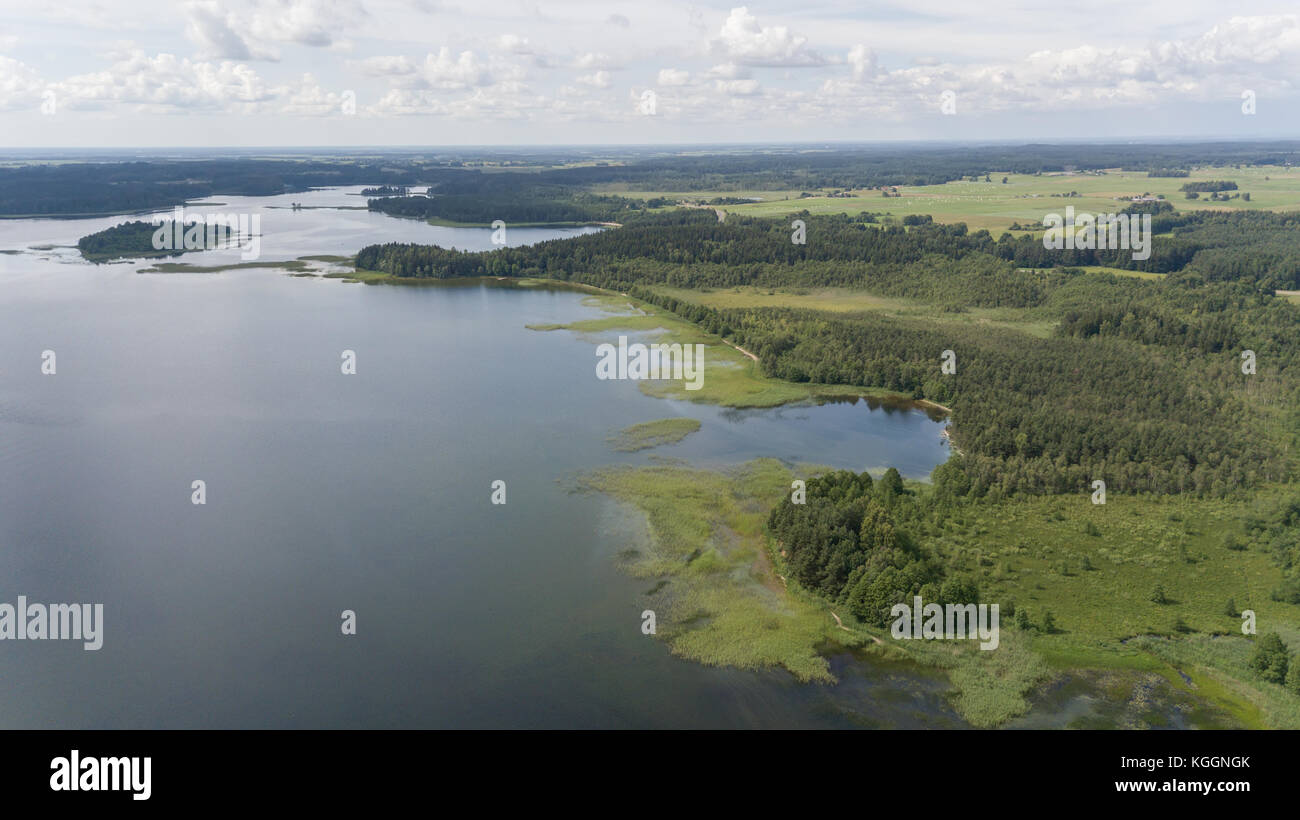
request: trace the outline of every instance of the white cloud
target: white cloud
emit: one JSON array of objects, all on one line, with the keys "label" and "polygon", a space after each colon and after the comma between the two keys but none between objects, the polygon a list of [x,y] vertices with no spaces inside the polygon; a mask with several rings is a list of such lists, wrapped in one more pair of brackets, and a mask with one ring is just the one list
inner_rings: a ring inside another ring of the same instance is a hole
[{"label": "white cloud", "polygon": [[185,5],[186,37],[196,45],[200,59],[277,60],[281,57],[271,44],[276,43],[349,50],[353,47],[351,41],[339,35],[356,27],[367,15],[359,0],[254,0],[250,14],[240,15],[229,11],[216,0],[194,0]]},{"label": "white cloud", "polygon": [[1300,70],[1300,16],[1286,15],[1268,17],[1234,18],[1193,38],[1155,43],[1142,47],[1101,47],[1085,44],[1064,49],[1035,51],[1017,60],[994,63],[951,64],[916,58],[912,67],[889,71],[880,70],[869,50],[860,45],[850,51],[847,61],[852,68],[851,80],[830,80],[823,84],[818,96],[845,111],[845,100],[855,100],[859,110],[900,114],[937,109],[940,91],[953,90],[961,97],[964,111],[992,112],[1016,110],[1035,112],[1071,109],[1101,109],[1222,100],[1233,110],[1242,89],[1266,90],[1276,95],[1293,96],[1300,87],[1293,79]]},{"label": "white cloud", "polygon": [[434,90],[395,89],[389,92],[374,105],[367,109],[367,113],[374,116],[439,115],[467,121],[486,120],[525,120],[529,115],[548,108],[551,104],[546,98],[529,93],[523,85],[507,83],[494,88],[476,88],[466,96],[449,97]]},{"label": "white cloud", "polygon": [[0,110],[27,108],[39,103],[45,85],[36,71],[18,60],[0,55]]},{"label": "white cloud", "polygon": [[752,72],[748,69],[735,63],[724,63],[711,67],[707,73],[709,77],[727,79],[741,79],[750,77]]},{"label": "white cloud", "polygon": [[863,44],[857,44],[848,52],[847,61],[852,68],[853,78],[857,80],[874,75],[877,70],[877,61],[874,52]]},{"label": "white cloud", "polygon": [[335,44],[341,34],[365,18],[366,13],[359,0],[261,0],[253,14],[249,26],[253,36],[261,39],[317,47],[327,47]]},{"label": "white cloud", "polygon": [[715,81],[715,88],[722,94],[732,96],[750,96],[759,93],[760,89],[758,81],[753,79],[747,79],[745,80],[719,80]]},{"label": "white cloud", "polygon": [[188,110],[209,110],[233,112],[247,112],[272,99],[274,94],[256,72],[247,66],[229,61],[219,62],[193,61],[165,53],[150,57],[139,49],[105,70],[73,76],[50,86],[58,96],[60,108],[83,109],[110,108],[160,113],[172,113]]},{"label": "white cloud", "polygon": [[197,46],[199,57],[205,59],[232,59],[236,60],[263,59],[273,59],[274,55],[269,52],[264,52],[250,45],[243,36],[235,31],[232,18],[213,0],[191,3],[186,4],[185,11],[187,20],[186,37]]},{"label": "white cloud", "polygon": [[508,33],[499,36],[496,42],[497,48],[502,51],[509,53],[521,55],[532,55],[534,51],[527,38]]},{"label": "white cloud", "polygon": [[669,68],[666,68],[659,71],[657,81],[658,86],[682,86],[687,84],[690,80],[690,73],[687,71]]},{"label": "white cloud", "polygon": [[373,106],[369,109],[371,113],[381,116],[442,115],[449,113],[447,106],[424,91],[401,89],[393,89],[388,92]]},{"label": "white cloud", "polygon": [[[138,111],[329,115],[346,89],[358,90],[360,111],[375,117],[419,114],[536,123],[547,138],[621,137],[620,130],[544,127],[560,121],[619,124],[643,121],[636,105],[609,104],[633,82],[648,82],[658,96],[657,123],[676,121],[682,135],[721,139],[763,123],[762,133],[823,133],[822,124],[859,123],[866,117],[929,129],[943,90],[956,91],[962,116],[988,116],[988,135],[1019,136],[1024,123],[1051,122],[1050,111],[1106,111],[1110,121],[1143,131],[1153,122],[1172,132],[1198,114],[1165,115],[1210,101],[1235,114],[1243,88],[1258,92],[1262,110],[1299,121],[1300,92],[1300,17],[1294,14],[1218,18],[1210,0],[1177,0],[1188,13],[1162,28],[1149,24],[1161,15],[1144,6],[1122,28],[1074,25],[1088,15],[1070,10],[1055,24],[1038,17],[994,23],[988,13],[944,6],[942,0],[908,0],[919,14],[864,13],[852,0],[830,0],[790,10],[787,20],[757,8],[669,7],[663,14],[646,14],[625,3],[578,15],[571,0],[538,14],[532,1],[482,11],[469,4],[405,0],[322,0],[184,0],[173,15],[160,17],[145,4],[109,15],[112,31],[105,37],[101,0],[18,0],[26,9],[7,22],[0,46],[27,63],[0,57],[0,104],[6,111],[36,109],[46,89],[57,91],[60,115],[90,108],[131,115]],[[1252,127],[1254,118],[1227,124]],[[47,45],[36,35],[53,31]]]},{"label": "white cloud", "polygon": [[598,88],[608,88],[612,83],[612,78],[610,72],[601,70],[587,75],[578,76],[576,82]]},{"label": "white cloud", "polygon": [[822,56],[807,48],[807,38],[792,33],[784,26],[762,26],[746,7],[733,8],[721,28],[718,37],[709,42],[710,52],[745,65],[790,67],[823,65],[827,62]]},{"label": "white cloud", "polygon": [[417,71],[417,65],[405,56],[397,55],[395,56],[373,56],[359,61],[355,64],[367,75],[385,77],[402,77],[415,75]]},{"label": "white cloud", "polygon": [[463,51],[453,59],[450,48],[443,46],[436,56],[432,54],[427,55],[421,74],[426,82],[437,88],[462,88],[490,85],[494,81],[488,67],[471,51]]},{"label": "white cloud", "polygon": [[[414,88],[430,88],[455,89],[491,85],[495,81],[492,70],[472,51],[463,51],[456,55],[445,45],[436,53],[427,54],[423,63],[417,63],[404,56],[377,56],[364,59],[355,63],[366,75],[386,78],[395,85]],[[511,79],[517,79],[517,69],[511,68]]]},{"label": "white cloud", "polygon": [[277,96],[282,97],[284,102],[280,109],[281,113],[300,116],[329,116],[341,114],[346,91],[335,91],[323,89],[312,74],[304,74],[296,85],[277,89]]},{"label": "white cloud", "polygon": [[590,52],[581,55],[575,59],[573,64],[576,68],[585,70],[594,69],[617,69],[622,67],[619,63],[608,55],[601,53],[594,53]]}]

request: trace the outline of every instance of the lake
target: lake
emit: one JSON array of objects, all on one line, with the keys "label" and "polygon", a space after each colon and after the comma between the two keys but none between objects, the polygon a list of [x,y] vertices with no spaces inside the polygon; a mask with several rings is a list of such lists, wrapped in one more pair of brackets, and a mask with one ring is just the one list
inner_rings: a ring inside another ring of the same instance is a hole
[{"label": "lake", "polygon": [[[919,727],[963,725],[945,701],[946,682],[913,667],[872,665],[842,654],[831,659],[838,686],[798,684],[787,672],[716,669],[673,658],[661,642],[639,632],[643,583],[619,574],[614,557],[638,528],[631,512],[603,496],[572,492],[576,476],[597,466],[669,456],[717,467],[763,456],[860,470],[892,466],[921,479],[948,455],[937,422],[915,408],[871,408],[864,402],[742,411],[646,397],[634,382],[597,380],[595,347],[575,334],[525,329],[603,315],[577,292],[544,288],[367,286],[256,269],[210,274],[137,274],[148,261],[89,266],[67,244],[130,216],[92,220],[0,220],[0,271],[0,602],[103,603],[104,648],[90,653],[73,641],[0,641],[0,725],[6,728],[823,727]],[[488,229],[445,228],[354,210],[282,210],[268,205],[364,205],[348,188],[268,198],[226,198],[214,210],[263,213],[263,259],[351,253],[374,241],[421,241],[479,250],[492,247]],[[671,416],[694,416],[703,428],[679,444],[633,454],[613,452],[605,436],[630,424]],[[516,229],[510,245],[591,229]],[[43,350],[57,353],[57,376],[41,375]],[[357,375],[339,372],[343,350],[356,351]],[[339,632],[343,610],[356,612],[357,635]],[[206,505],[191,504],[192,481],[206,482]],[[496,479],[507,484],[507,504],[489,503]],[[204,251],[180,260],[210,265],[221,253]]]}]

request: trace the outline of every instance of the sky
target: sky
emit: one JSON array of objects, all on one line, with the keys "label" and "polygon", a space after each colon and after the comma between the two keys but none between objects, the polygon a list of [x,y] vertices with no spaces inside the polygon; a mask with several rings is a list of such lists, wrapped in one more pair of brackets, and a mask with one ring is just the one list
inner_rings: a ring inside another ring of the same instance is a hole
[{"label": "sky", "polygon": [[722,3],[660,1],[488,0],[0,0],[0,147],[69,147],[648,144],[908,140],[1028,140],[1159,138],[1300,138],[1300,10],[1294,0],[1187,0],[1052,2],[1020,0],[883,0]]}]

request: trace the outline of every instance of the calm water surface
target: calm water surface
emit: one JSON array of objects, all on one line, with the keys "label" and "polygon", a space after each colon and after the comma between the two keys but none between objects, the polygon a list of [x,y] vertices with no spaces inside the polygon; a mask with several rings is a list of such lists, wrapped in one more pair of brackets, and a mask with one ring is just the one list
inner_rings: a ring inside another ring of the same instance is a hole
[{"label": "calm water surface", "polygon": [[[524,326],[599,316],[577,293],[544,289],[366,286],[259,270],[177,275],[136,274],[142,262],[91,266],[64,245],[127,216],[101,220],[0,220],[0,271],[0,601],[103,602],[105,645],[96,653],[63,641],[0,641],[0,726],[7,728],[346,727],[912,727],[961,725],[944,700],[945,683],[916,670],[831,658],[839,686],[799,685],[786,673],[712,669],[674,658],[639,630],[645,583],[621,576],[612,559],[637,529],[629,511],[600,496],[570,492],[575,476],[590,468],[649,457],[611,452],[604,437],[629,424],[677,415],[699,418],[703,429],[679,444],[650,451],[713,467],[764,456],[857,469],[895,467],[921,478],[947,456],[938,424],[916,409],[870,409],[865,402],[743,412],[645,397],[633,382],[597,381],[592,343],[567,332],[534,333]],[[351,253],[371,241],[422,241],[473,249],[491,248],[489,230],[440,228],[356,210],[270,210],[273,204],[363,204],[342,189],[255,200],[224,198],[216,210],[261,209],[264,259]],[[510,244],[575,233],[563,230],[511,230]],[[340,612],[357,612],[357,636],[340,635]],[[490,484],[507,481],[508,504],[490,505]],[[40,375],[40,354],[56,351],[58,375]],[[340,374],[340,353],[356,351],[358,375]],[[189,503],[194,479],[207,482],[207,505]],[[183,259],[208,265],[220,255],[204,253]]]}]

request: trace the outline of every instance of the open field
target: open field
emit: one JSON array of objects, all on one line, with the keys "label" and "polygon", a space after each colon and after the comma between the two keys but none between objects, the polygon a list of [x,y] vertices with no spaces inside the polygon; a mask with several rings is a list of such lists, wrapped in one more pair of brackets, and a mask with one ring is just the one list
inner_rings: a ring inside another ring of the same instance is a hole
[{"label": "open field", "polygon": [[[1103,173],[1084,172],[1036,175],[989,173],[990,182],[957,181],[935,186],[899,186],[899,197],[884,197],[879,190],[854,191],[851,197],[814,196],[800,199],[800,191],[672,192],[635,192],[598,189],[631,197],[665,197],[704,201],[719,196],[763,198],[762,203],[717,206],[729,213],[763,216],[781,216],[805,210],[815,214],[877,212],[899,217],[910,214],[930,214],[940,222],[965,222],[973,230],[984,228],[998,234],[1015,223],[1040,225],[1045,212],[1063,212],[1067,206],[1094,213],[1118,213],[1132,196],[1162,194],[1179,210],[1217,209],[1226,210],[1255,209],[1300,210],[1300,169],[1272,166],[1253,167],[1207,167],[1194,169],[1187,178],[1148,177],[1145,172],[1109,170]],[[1186,200],[1180,189],[1184,183],[1219,179],[1236,181],[1240,192],[1250,192],[1252,201],[1210,202],[1203,193],[1199,200]],[[1079,196],[1062,197],[1073,191]],[[830,191],[808,191],[819,195]]]},{"label": "open field", "polygon": [[867,291],[844,288],[775,289],[748,287],[717,289],[702,288],[690,289],[655,286],[651,290],[683,301],[720,309],[733,308],[793,307],[842,313],[870,311],[902,319],[922,319],[935,324],[970,325],[1000,327],[1018,331],[1040,338],[1050,337],[1056,321],[1040,318],[1036,311],[1013,308],[971,308],[963,313],[945,313],[928,304],[913,300],[875,296]]}]

